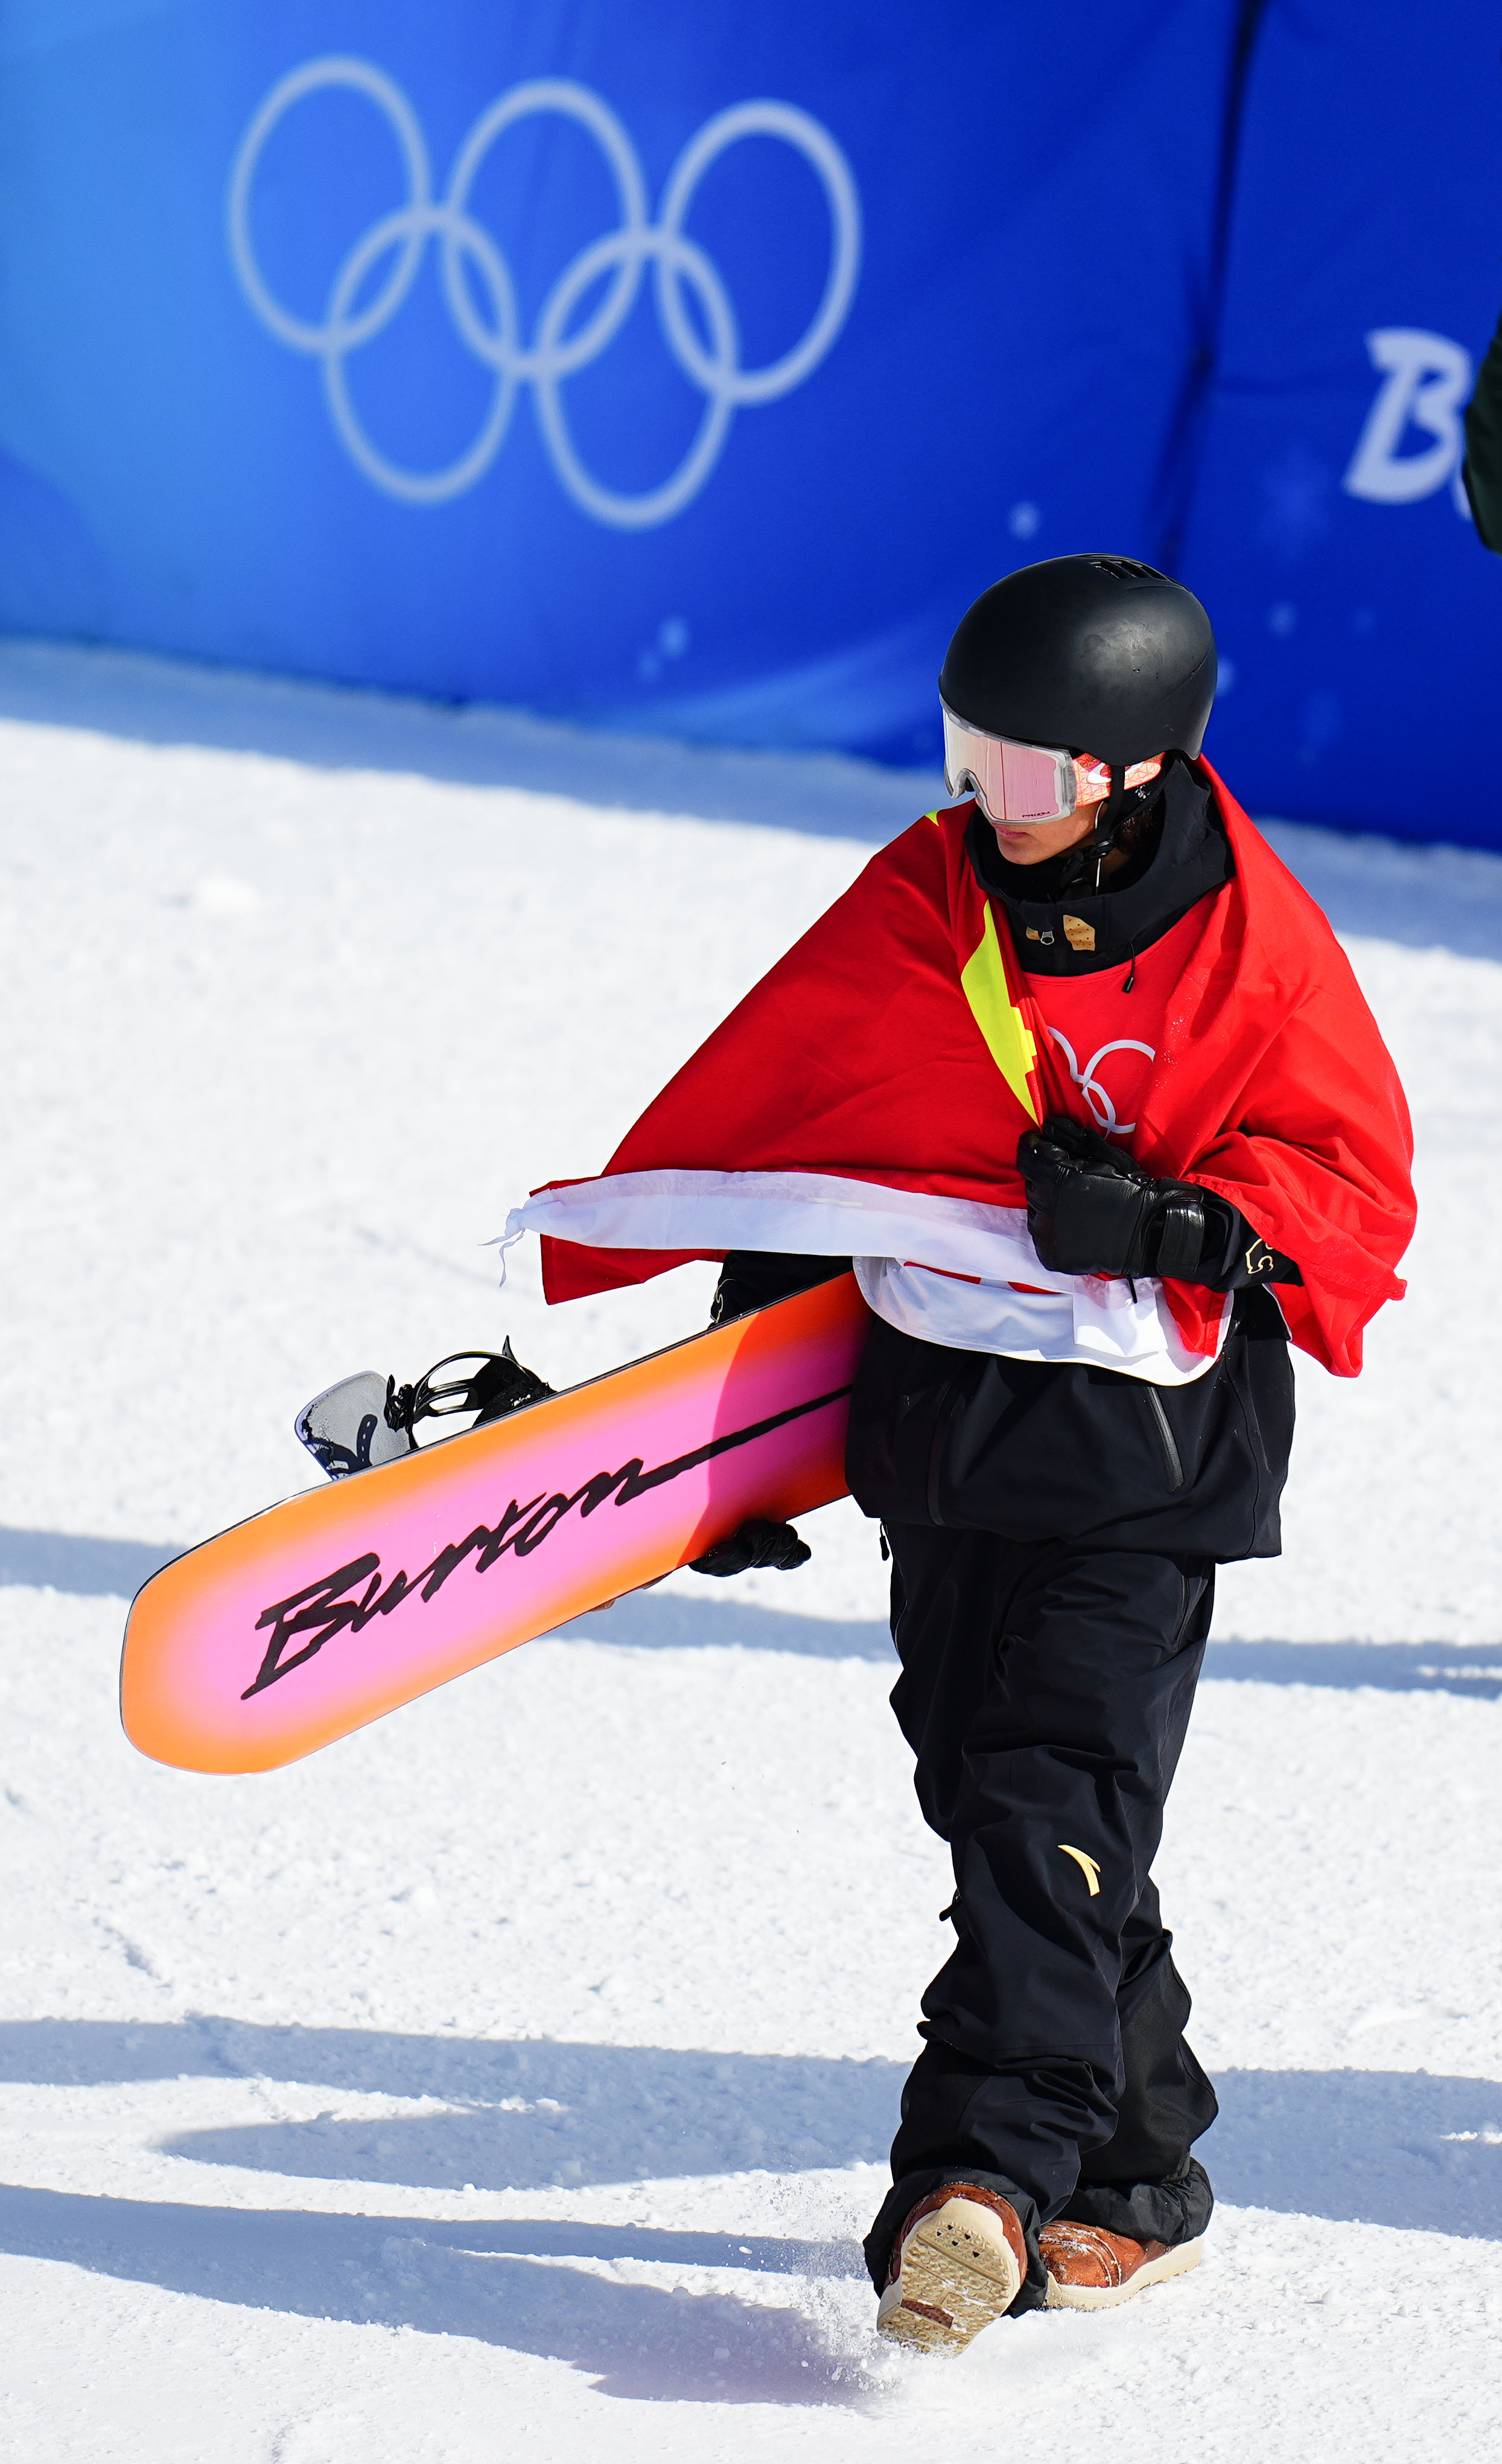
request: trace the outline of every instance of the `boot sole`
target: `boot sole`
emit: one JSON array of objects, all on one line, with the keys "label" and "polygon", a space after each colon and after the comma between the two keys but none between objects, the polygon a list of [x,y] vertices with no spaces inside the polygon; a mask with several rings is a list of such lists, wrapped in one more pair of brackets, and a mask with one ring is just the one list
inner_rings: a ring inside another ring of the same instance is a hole
[{"label": "boot sole", "polygon": [[889,2340],[932,2351],[959,2351],[1010,2308],[1021,2284],[1021,2273],[1008,2244],[982,2238],[967,2222],[967,2210],[973,2213],[973,2203],[955,2199],[916,2226],[904,2245],[900,2276],[880,2297],[877,2329]]},{"label": "boot sole", "polygon": [[1117,2286],[1078,2286],[1059,2282],[1051,2274],[1048,2278],[1045,2307],[1099,2310],[1118,2306],[1152,2285],[1191,2271],[1201,2262],[1204,2247],[1203,2237],[1165,2250],[1158,2258],[1146,2263]]}]

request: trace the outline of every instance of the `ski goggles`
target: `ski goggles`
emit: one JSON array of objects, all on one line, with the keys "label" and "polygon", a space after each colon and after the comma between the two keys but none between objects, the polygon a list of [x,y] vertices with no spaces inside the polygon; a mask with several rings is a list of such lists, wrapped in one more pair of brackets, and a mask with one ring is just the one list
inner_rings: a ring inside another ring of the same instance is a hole
[{"label": "ski goggles", "polygon": [[[1103,801],[1111,792],[1110,763],[1060,749],[1006,738],[970,727],[941,703],[944,727],[945,774],[951,795],[973,794],[987,819],[994,823],[1036,825],[1066,818],[1081,806]],[[1161,772],[1162,755],[1128,767],[1123,783],[1129,788],[1145,783]]]}]

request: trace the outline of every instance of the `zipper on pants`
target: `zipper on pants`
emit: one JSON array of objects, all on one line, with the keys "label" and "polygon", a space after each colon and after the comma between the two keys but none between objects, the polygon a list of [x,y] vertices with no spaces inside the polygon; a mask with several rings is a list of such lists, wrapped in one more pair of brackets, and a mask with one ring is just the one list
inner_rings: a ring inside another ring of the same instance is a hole
[{"label": "zipper on pants", "polygon": [[930,1522],[937,1527],[946,1528],[938,1502],[939,1482],[944,1451],[951,1424],[962,1402],[961,1395],[951,1382],[942,1393],[936,1415],[929,1451],[926,1483],[926,1504]]},{"label": "zipper on pants", "polygon": [[1185,1485],[1185,1472],[1177,1444],[1159,1394],[1153,1386],[1143,1381],[1143,1389],[1166,1467],[1170,1488],[1177,1490]]}]

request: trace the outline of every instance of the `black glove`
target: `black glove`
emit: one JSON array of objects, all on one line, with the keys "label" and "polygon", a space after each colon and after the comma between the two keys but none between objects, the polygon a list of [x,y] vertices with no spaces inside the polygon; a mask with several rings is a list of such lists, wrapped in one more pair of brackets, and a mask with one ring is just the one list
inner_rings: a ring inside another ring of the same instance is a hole
[{"label": "black glove", "polygon": [[790,1524],[766,1520],[751,1520],[742,1524],[736,1531],[714,1545],[703,1557],[690,1562],[692,1571],[718,1577],[733,1575],[753,1569],[772,1568],[787,1572],[810,1560],[813,1552]]},{"label": "black glove", "polygon": [[1025,1132],[1016,1154],[1028,1199],[1029,1228],[1041,1264],[1054,1272],[1143,1278],[1171,1276],[1229,1291],[1258,1281],[1300,1284],[1298,1265],[1267,1244],[1230,1201],[1191,1184],[1155,1177],[1092,1128],[1066,1116],[1051,1115],[1041,1130]]},{"label": "black glove", "polygon": [[1067,1116],[1051,1115],[1040,1131],[1028,1131],[1019,1141],[1017,1159],[1027,1192],[1029,1228],[1041,1265],[1057,1273],[1139,1277],[1168,1275],[1192,1278],[1202,1260],[1205,1231],[1204,1194],[1186,1183],[1156,1179],[1128,1155],[1112,1148],[1099,1132]]}]

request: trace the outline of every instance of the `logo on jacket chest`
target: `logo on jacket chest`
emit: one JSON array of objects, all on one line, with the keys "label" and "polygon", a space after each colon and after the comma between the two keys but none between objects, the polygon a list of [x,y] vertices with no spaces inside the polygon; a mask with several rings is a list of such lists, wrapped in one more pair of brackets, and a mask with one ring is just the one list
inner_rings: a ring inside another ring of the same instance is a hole
[{"label": "logo on jacket chest", "polygon": [[1113,1055],[1132,1053],[1143,1057],[1149,1067],[1156,1058],[1156,1048],[1138,1039],[1117,1038],[1101,1044],[1081,1067],[1072,1042],[1059,1028],[1049,1024],[1048,1034],[1062,1055],[1073,1083],[1084,1096],[1097,1127],[1107,1136],[1127,1136],[1136,1129],[1136,1121],[1119,1119],[1116,1101],[1133,1105],[1144,1072],[1140,1067],[1119,1063],[1110,1074],[1116,1081],[1117,1090],[1115,1098],[1099,1074],[1102,1066],[1110,1062]]}]

